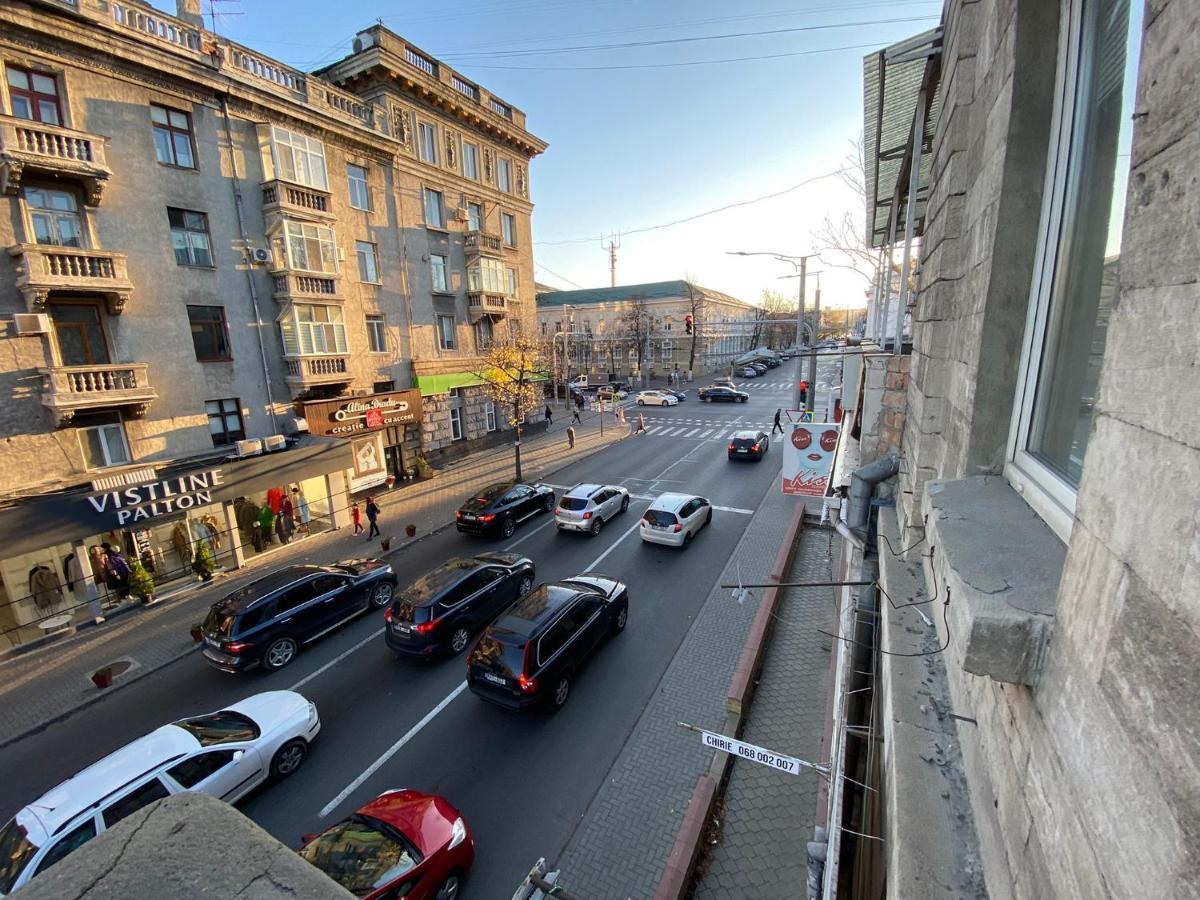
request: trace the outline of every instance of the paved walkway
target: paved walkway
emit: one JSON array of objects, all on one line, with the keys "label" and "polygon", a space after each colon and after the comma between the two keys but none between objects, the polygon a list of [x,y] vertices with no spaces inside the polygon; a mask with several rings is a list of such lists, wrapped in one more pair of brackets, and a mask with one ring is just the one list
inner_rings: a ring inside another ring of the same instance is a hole
[{"label": "paved walkway", "polygon": [[[694,900],[752,896],[758,900],[792,900],[803,895],[807,876],[807,842],[812,839],[820,776],[805,767],[795,777],[735,757],[725,789],[718,842],[700,863],[701,874],[693,894]],[[743,724],[741,740],[810,762],[824,764],[828,760],[820,759],[830,667],[831,639],[814,629],[835,630],[834,588],[790,589],[780,594],[773,631],[767,643],[757,688]],[[789,581],[831,581],[835,531],[806,526],[789,573]]]},{"label": "paved walkway", "polygon": [[[131,667],[108,692],[159,669],[198,648],[189,635],[190,625],[204,617],[209,605],[220,596],[262,574],[263,566],[298,562],[323,564],[363,553],[364,540],[347,527],[300,541],[248,561],[247,566],[217,578],[213,584],[180,594],[151,607],[135,607],[100,626],[90,626],[47,645],[8,655],[0,662],[0,747],[104,696],[89,680],[92,672],[115,661],[127,660]],[[454,512],[470,492],[484,485],[513,477],[512,447],[507,445],[476,453],[442,469],[433,479],[409,484],[380,497],[382,534],[395,536],[392,554],[453,522]],[[540,480],[558,469],[624,438],[629,429],[615,425],[609,412],[601,435],[597,415],[585,412],[573,450],[568,448],[565,433],[570,416],[557,420],[551,429],[523,442],[523,476],[528,480]],[[402,537],[405,524],[416,524],[418,537],[410,541]]]}]

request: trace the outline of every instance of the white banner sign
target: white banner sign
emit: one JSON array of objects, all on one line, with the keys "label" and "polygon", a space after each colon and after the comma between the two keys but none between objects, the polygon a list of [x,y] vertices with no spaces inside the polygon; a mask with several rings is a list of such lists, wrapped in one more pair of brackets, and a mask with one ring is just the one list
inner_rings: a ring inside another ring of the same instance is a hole
[{"label": "white banner sign", "polygon": [[822,423],[792,423],[790,433],[786,434],[783,443],[782,490],[784,494],[818,497],[824,496],[831,471],[840,427],[839,423],[826,422]]},{"label": "white banner sign", "polygon": [[707,731],[701,730],[702,740],[704,746],[738,756],[740,758],[792,774],[799,774],[802,765],[808,765],[795,758],[779,754],[772,751],[725,736]]}]

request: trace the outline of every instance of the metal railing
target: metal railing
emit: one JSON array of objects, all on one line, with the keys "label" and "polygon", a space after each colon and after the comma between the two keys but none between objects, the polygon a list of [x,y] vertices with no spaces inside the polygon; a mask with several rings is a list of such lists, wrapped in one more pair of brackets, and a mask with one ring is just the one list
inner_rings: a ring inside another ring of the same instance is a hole
[{"label": "metal railing", "polygon": [[110,365],[70,366],[52,367],[43,371],[44,389],[54,395],[83,395],[100,400],[122,398],[116,395],[124,395],[130,392],[150,390],[147,364],[117,364]]},{"label": "metal railing", "polygon": [[475,101],[479,101],[479,91],[478,87],[464,80],[457,75],[452,73],[450,77],[452,87],[462,94]]},{"label": "metal railing", "polygon": [[405,59],[408,63],[434,77],[438,77],[438,67],[436,62],[413,48],[405,46]]}]

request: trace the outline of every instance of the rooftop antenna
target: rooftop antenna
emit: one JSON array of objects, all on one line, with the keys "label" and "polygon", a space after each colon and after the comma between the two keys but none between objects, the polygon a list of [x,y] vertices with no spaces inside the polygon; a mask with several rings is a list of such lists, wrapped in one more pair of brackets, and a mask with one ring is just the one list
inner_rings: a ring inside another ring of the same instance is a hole
[{"label": "rooftop antenna", "polygon": [[610,286],[616,288],[616,267],[617,259],[616,250],[620,248],[620,234],[616,233],[609,236],[607,245],[604,244],[604,240],[602,237],[602,248],[606,248],[609,256],[610,274]]},{"label": "rooftop antenna", "polygon": [[210,19],[210,31],[215,34],[218,33],[218,19],[223,28],[226,23],[225,21],[228,17],[244,15],[244,12],[229,12],[219,9],[222,4],[231,3],[240,3],[240,0],[207,0],[208,4],[208,15]]}]

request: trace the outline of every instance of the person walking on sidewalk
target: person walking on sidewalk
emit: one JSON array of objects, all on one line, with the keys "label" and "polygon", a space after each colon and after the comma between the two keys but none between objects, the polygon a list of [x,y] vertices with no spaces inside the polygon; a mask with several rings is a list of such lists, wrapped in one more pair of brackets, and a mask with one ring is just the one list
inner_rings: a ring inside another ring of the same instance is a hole
[{"label": "person walking on sidewalk", "polygon": [[130,593],[130,579],[132,572],[131,567],[121,552],[105,541],[101,546],[105,556],[108,568],[114,580],[118,595],[122,599],[128,598]]},{"label": "person walking on sidewalk", "polygon": [[774,418],[773,428],[771,434],[774,435],[777,429],[780,434],[784,433],[781,423],[781,409],[777,408]]},{"label": "person walking on sidewalk", "polygon": [[577,404],[573,410],[573,415],[572,422],[582,424],[580,412],[581,407]]},{"label": "person walking on sidewalk", "polygon": [[636,422],[635,434],[646,434],[645,419],[643,414],[639,413]]},{"label": "person walking on sidewalk", "polygon": [[373,497],[367,496],[365,511],[369,524],[369,528],[367,538],[369,540],[375,536],[382,536],[377,521],[380,509]]},{"label": "person walking on sidewalk", "polygon": [[544,412],[545,417],[548,427],[552,425],[552,411],[549,405],[550,404],[546,404]]},{"label": "person walking on sidewalk", "polygon": [[575,428],[570,424],[566,430],[567,441],[568,440],[569,449],[573,449],[575,444]]},{"label": "person walking on sidewalk", "polygon": [[362,519],[362,513],[358,503],[354,501],[351,511],[351,515],[354,528],[354,535],[358,535],[363,532]]}]

